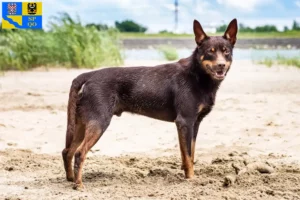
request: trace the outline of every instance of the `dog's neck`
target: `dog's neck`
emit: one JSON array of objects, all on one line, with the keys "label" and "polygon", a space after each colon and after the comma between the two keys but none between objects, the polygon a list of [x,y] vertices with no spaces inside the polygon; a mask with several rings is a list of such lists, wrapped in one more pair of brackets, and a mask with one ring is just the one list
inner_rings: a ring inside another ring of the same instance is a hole
[{"label": "dog's neck", "polygon": [[199,84],[199,87],[205,90],[209,90],[212,92],[216,93],[222,81],[218,81],[213,79],[203,68],[199,62],[197,58],[197,47],[196,49],[190,57],[188,58],[189,62],[189,68],[191,76],[194,77]]}]

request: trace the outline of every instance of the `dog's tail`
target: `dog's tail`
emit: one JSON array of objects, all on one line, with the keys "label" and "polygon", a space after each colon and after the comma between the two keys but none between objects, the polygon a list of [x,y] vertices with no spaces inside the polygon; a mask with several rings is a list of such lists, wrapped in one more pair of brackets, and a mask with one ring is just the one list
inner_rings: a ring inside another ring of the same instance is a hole
[{"label": "dog's tail", "polygon": [[90,72],[84,73],[75,78],[72,83],[69,94],[68,106],[67,111],[67,122],[66,141],[66,148],[69,148],[72,142],[74,133],[75,132],[76,116],[77,103],[79,98],[79,94],[78,94],[84,83],[94,75],[95,71]]}]

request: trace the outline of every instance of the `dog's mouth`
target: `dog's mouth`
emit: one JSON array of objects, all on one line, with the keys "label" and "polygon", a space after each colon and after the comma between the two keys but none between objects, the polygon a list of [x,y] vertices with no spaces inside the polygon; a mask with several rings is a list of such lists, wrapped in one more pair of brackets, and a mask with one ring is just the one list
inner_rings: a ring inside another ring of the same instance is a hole
[{"label": "dog's mouth", "polygon": [[207,65],[205,66],[207,73],[209,73],[212,77],[213,79],[221,81],[222,80],[225,78],[227,70],[226,68],[221,69],[217,69],[209,65]]},{"label": "dog's mouth", "polygon": [[226,74],[226,71],[224,70],[219,70],[215,71],[215,74],[214,74],[217,79],[224,79]]}]

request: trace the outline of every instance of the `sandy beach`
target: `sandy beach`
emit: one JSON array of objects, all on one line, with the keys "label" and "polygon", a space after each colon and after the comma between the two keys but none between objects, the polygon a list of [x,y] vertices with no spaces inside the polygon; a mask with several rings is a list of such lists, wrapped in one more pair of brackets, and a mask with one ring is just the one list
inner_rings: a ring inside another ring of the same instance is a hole
[{"label": "sandy beach", "polygon": [[[83,192],[72,190],[72,183],[66,181],[60,152],[64,149],[66,125],[66,112],[69,88],[73,78],[88,70],[48,69],[42,68],[26,72],[6,72],[0,78],[0,199],[150,199],[300,199],[300,69],[292,67],[274,66],[270,68],[247,61],[239,60],[234,62],[228,75],[218,91],[216,104],[213,110],[204,120],[200,126],[196,147],[195,179],[184,180],[183,172],[180,168],[181,161],[175,124],[126,113],[119,117],[114,116],[110,126],[100,140],[89,153],[84,168],[83,181],[86,187]],[[224,177],[235,172],[232,163],[249,163],[258,161],[266,163],[275,170],[272,174],[263,174],[255,171],[244,174],[231,187],[224,187]],[[133,61],[127,60],[124,66],[153,65],[164,63],[159,61]]]}]

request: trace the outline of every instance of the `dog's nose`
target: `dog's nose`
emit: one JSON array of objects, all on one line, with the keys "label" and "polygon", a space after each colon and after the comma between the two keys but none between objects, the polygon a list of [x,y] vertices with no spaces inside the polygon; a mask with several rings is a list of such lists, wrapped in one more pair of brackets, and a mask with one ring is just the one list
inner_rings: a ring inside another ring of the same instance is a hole
[{"label": "dog's nose", "polygon": [[216,63],[218,68],[220,69],[224,69],[225,67],[226,61],[223,59],[217,59],[217,62]]},{"label": "dog's nose", "polygon": [[225,68],[225,63],[219,63],[217,64],[219,68]]}]

